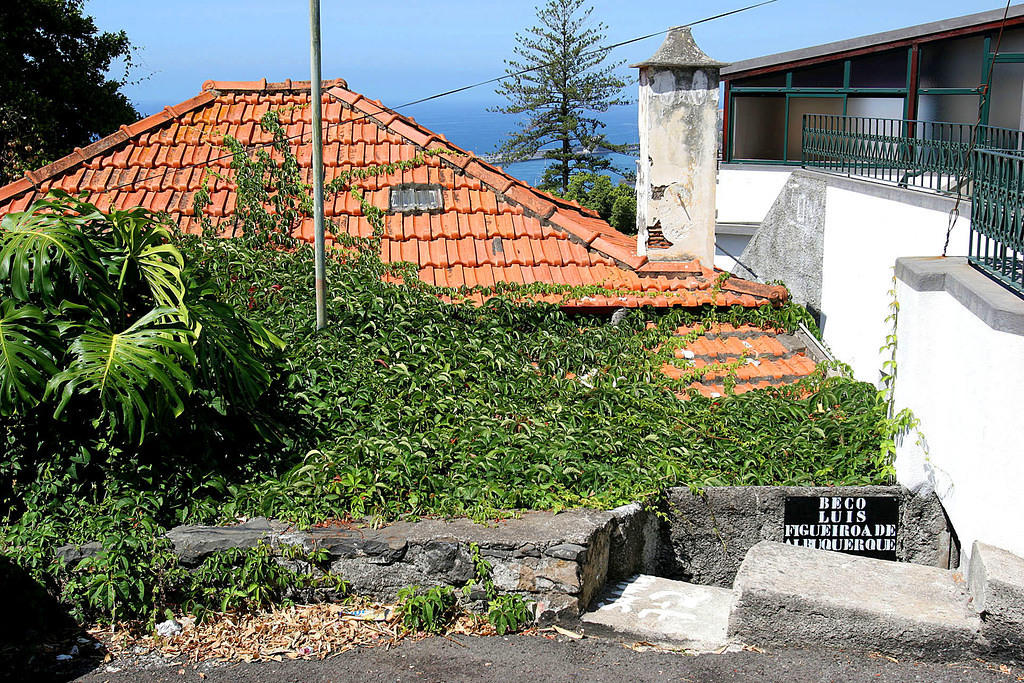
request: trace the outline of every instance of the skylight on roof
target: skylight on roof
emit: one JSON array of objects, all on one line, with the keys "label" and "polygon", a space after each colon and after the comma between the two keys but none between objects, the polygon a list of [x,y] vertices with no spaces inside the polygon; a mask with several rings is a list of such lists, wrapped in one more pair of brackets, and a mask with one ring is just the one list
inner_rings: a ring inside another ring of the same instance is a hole
[{"label": "skylight on roof", "polygon": [[405,184],[391,187],[389,207],[391,211],[397,213],[410,213],[436,211],[443,211],[442,189],[440,185],[414,185]]}]

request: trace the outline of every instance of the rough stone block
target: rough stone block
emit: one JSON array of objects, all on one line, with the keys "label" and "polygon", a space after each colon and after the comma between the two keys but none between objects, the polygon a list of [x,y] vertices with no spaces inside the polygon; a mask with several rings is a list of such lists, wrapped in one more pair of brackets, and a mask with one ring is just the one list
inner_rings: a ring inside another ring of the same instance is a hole
[{"label": "rough stone block", "polygon": [[426,587],[445,584],[443,577],[424,574],[415,565],[401,562],[384,567],[367,562],[364,558],[340,558],[330,564],[330,573],[341,577],[346,583],[350,594],[372,597],[383,600],[394,600],[399,590],[407,586],[416,585]]},{"label": "rough stone block", "polygon": [[661,544],[659,519],[655,513],[644,509],[638,502],[611,510],[613,525],[611,531],[608,576],[610,580],[622,580],[638,574],[655,574],[658,570],[658,561]]},{"label": "rough stone block", "polygon": [[213,553],[233,548],[253,548],[260,542],[273,543],[277,534],[286,530],[288,526],[259,516],[239,525],[227,527],[213,527],[179,526],[170,530],[167,535],[174,545],[174,550],[183,564],[194,566]]},{"label": "rough stone block", "polygon": [[102,543],[98,542],[90,542],[80,545],[67,545],[59,547],[55,552],[57,558],[62,559],[66,565],[71,566],[84,559],[99,554],[103,549]]},{"label": "rough stone block", "polygon": [[561,544],[548,548],[544,553],[549,556],[574,562],[583,562],[586,558],[587,548],[577,544],[565,543],[567,544]]},{"label": "rough stone block", "polygon": [[575,621],[579,616],[582,610],[581,606],[577,598],[563,594],[554,593],[536,596],[533,606],[534,618],[537,624],[543,628],[554,623]]},{"label": "rough stone block", "polygon": [[734,589],[736,601],[729,619],[729,633],[753,645],[768,644],[881,652],[889,655],[952,661],[970,654],[982,621],[969,608],[966,587],[954,572],[931,567],[871,559],[765,541],[750,549],[737,574]]},{"label": "rough stone block", "polygon": [[575,562],[549,558],[541,558],[529,573],[532,587],[528,590],[536,592],[557,592],[575,595],[580,593],[582,586],[581,567]]},{"label": "rough stone block", "polygon": [[1024,654],[1024,559],[1005,550],[979,542],[974,542],[970,563],[969,582],[974,607],[982,619],[981,642],[984,648],[993,651],[1013,653],[1019,656]]}]

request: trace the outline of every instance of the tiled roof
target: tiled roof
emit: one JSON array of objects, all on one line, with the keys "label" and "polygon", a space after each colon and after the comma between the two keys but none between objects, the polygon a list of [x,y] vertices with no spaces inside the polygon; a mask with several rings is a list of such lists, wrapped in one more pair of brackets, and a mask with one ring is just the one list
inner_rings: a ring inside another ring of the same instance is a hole
[{"label": "tiled roof", "polygon": [[[757,389],[790,384],[813,373],[817,367],[815,361],[806,354],[805,347],[796,338],[785,335],[783,330],[767,330],[751,325],[732,326],[726,322],[713,325],[692,341],[674,350],[675,359],[662,365],[661,371],[670,378],[679,379],[694,375],[692,371],[712,365],[716,367],[690,383],[687,388],[695,389],[705,396],[712,397],[726,394],[724,379],[731,374],[735,383],[732,391],[738,394]],[[692,336],[696,327],[679,327],[674,334],[681,337]]]},{"label": "tiled roof", "polygon": [[[696,262],[653,262],[636,253],[636,240],[615,230],[589,210],[530,187],[405,117],[352,91],[341,79],[324,83],[323,118],[326,130],[324,146],[325,181],[329,182],[344,170],[410,159],[422,150],[441,149],[462,154],[431,156],[425,166],[360,182],[372,204],[387,210],[390,186],[402,183],[431,183],[443,187],[443,212],[388,215],[381,253],[386,260],[414,262],[425,282],[451,286],[492,285],[497,282],[590,285],[623,291],[562,302],[560,296],[539,297],[573,307],[740,305],[750,307],[783,300],[786,290],[732,278],[715,287],[718,274]],[[0,189],[0,215],[22,210],[52,188],[88,195],[88,200],[106,209],[140,206],[169,213],[186,231],[199,229],[192,207],[193,194],[201,186],[206,168],[226,176],[211,182],[211,204],[204,211],[228,233],[235,202],[229,156],[221,144],[225,134],[248,146],[270,143],[271,138],[258,123],[267,110],[276,109],[308,181],[311,176],[309,144],[311,123],[308,82],[264,82],[207,82],[199,95],[118,131]],[[352,196],[342,193],[327,200],[324,214],[340,228],[355,236],[369,236],[372,230]],[[304,221],[298,231],[301,238],[312,239],[312,220]]]}]

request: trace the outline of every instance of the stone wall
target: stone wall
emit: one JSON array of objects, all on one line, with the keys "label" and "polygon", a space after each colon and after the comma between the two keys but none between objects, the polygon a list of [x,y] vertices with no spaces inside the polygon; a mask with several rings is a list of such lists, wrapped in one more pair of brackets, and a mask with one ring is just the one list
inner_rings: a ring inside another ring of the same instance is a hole
[{"label": "stone wall", "polygon": [[[309,551],[322,548],[329,554],[329,572],[345,580],[349,593],[392,602],[402,587],[446,585],[472,588],[466,607],[473,608],[485,595],[482,587],[474,585],[475,571],[470,544],[479,545],[481,555],[492,564],[492,580],[499,593],[519,593],[535,604],[539,622],[576,618],[606,582],[610,560],[612,532],[617,529],[615,512],[575,510],[556,514],[548,512],[527,512],[518,517],[479,525],[468,519],[399,522],[377,529],[362,524],[297,531],[282,523],[259,517],[231,527],[178,526],[167,533],[182,564],[193,567],[215,552],[233,548],[248,548],[264,542],[274,546],[300,546]],[[58,548],[57,555],[70,563],[100,551],[98,543]],[[621,571],[634,570],[622,556],[620,549],[612,560]],[[280,560],[302,571],[319,571],[302,562]],[[628,521],[635,519],[641,508],[629,505]],[[633,548],[637,544],[621,543],[622,532],[618,532],[617,548]]]},{"label": "stone wall", "polygon": [[[783,513],[786,496],[897,496],[901,502],[897,556],[902,561],[945,567],[949,564],[951,539],[943,509],[934,496],[915,496],[902,487],[803,488],[799,487],[711,487],[698,496],[684,488],[668,489],[665,508],[654,512],[634,503],[611,511],[526,512],[517,517],[481,525],[467,519],[399,522],[380,528],[356,524],[303,531],[261,517],[230,527],[178,526],[167,533],[183,566],[194,566],[217,551],[266,544],[326,550],[330,561],[318,569],[300,561],[279,560],[300,571],[327,571],[344,579],[350,593],[392,602],[400,589],[409,585],[471,587],[466,608],[483,608],[484,589],[476,584],[471,544],[492,564],[492,580],[499,593],[519,593],[535,604],[539,622],[573,620],[585,611],[607,580],[620,581],[641,573],[729,588],[748,549],[763,540],[783,541]],[[70,564],[101,549],[98,543],[58,548],[56,554]]]},{"label": "stone wall", "polygon": [[943,508],[935,495],[916,496],[904,487],[871,487],[709,487],[701,494],[694,494],[687,488],[669,489],[667,496],[667,520],[663,535],[665,540],[659,568],[661,576],[729,588],[749,548],[764,540],[783,542],[783,523],[785,500],[787,496],[898,496],[900,512],[897,557],[899,561],[946,568],[958,563],[958,551],[950,548],[954,543]]}]

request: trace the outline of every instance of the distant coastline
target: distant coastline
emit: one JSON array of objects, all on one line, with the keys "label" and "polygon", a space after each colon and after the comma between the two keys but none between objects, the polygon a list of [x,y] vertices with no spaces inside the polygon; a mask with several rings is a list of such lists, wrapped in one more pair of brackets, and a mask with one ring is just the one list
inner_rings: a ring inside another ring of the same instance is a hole
[{"label": "distant coastline", "polygon": [[[453,102],[437,101],[411,107],[400,113],[413,116],[419,122],[458,145],[477,154],[483,155],[493,153],[505,137],[515,129],[518,117],[487,111],[494,103]],[[618,144],[635,144],[639,142],[636,102],[611,109],[597,116],[607,124],[603,132],[611,142]],[[506,165],[505,170],[519,179],[532,184],[538,184],[549,161],[533,160]],[[610,155],[616,167],[630,171],[634,170],[635,160],[631,157],[623,155]]]}]

